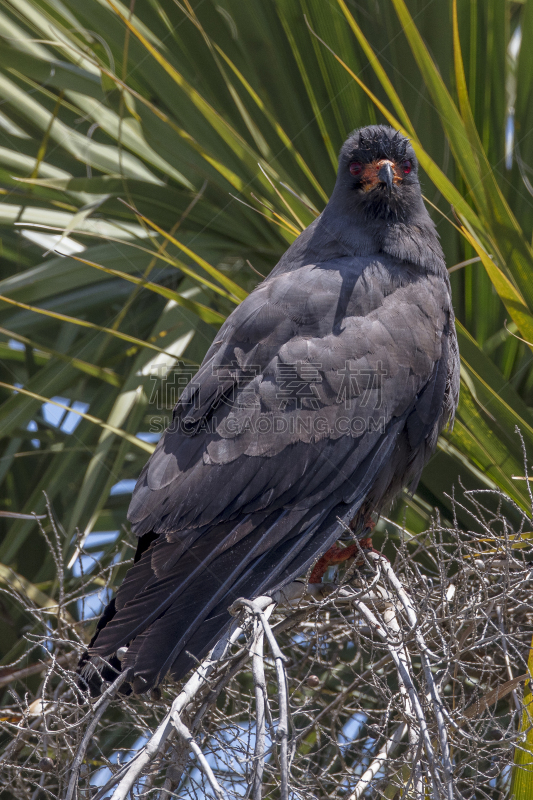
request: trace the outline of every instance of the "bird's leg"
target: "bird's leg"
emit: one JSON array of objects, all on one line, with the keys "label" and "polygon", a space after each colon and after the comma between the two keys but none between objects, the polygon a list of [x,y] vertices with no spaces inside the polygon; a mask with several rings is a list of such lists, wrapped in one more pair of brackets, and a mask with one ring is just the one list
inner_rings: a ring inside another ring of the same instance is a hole
[{"label": "bird's leg", "polygon": [[[367,537],[358,540],[358,542],[344,547],[335,544],[318,560],[314,566],[309,579],[309,584],[320,583],[329,566],[341,563],[360,554],[360,549],[374,551],[371,537]],[[375,523],[370,516],[365,521],[364,529],[372,531],[375,526]],[[364,560],[361,555],[358,563],[363,564]]]}]

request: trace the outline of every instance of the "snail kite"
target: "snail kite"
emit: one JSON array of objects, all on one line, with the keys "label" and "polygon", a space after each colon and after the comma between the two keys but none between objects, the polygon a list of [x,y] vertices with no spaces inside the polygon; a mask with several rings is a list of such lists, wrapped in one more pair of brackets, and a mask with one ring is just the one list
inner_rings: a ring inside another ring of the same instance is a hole
[{"label": "snail kite", "polygon": [[[444,426],[452,423],[459,393],[459,362],[449,281],[438,236],[422,200],[416,156],[408,140],[389,127],[371,126],[353,132],[342,147],[335,190],[323,212],[293,243],[270,274],[230,315],[174,409],[173,419],[138,479],[128,514],[139,544],[136,558],[116,596],[104,612],[83,663],[98,655],[129,672],[136,693],[153,687],[168,673],[179,680],[213,645],[230,622],[228,608],[238,596],[251,598],[271,591],[308,572],[317,559],[331,549],[341,532],[340,519],[358,536],[368,536],[371,520],[405,485],[414,488]],[[120,665],[115,653],[126,646]]]}]

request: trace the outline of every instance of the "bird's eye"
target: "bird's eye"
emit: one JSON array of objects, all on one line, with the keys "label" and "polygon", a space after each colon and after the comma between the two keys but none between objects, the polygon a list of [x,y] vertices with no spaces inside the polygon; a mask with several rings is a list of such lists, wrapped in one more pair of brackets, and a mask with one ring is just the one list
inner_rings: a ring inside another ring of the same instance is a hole
[{"label": "bird's eye", "polygon": [[358,162],[352,162],[349,166],[349,170],[352,176],[356,177],[360,175],[362,172],[362,168],[363,170],[362,164]]},{"label": "bird's eye", "polygon": [[401,168],[406,175],[410,173],[412,169],[412,164],[411,160],[404,160],[401,164]]}]

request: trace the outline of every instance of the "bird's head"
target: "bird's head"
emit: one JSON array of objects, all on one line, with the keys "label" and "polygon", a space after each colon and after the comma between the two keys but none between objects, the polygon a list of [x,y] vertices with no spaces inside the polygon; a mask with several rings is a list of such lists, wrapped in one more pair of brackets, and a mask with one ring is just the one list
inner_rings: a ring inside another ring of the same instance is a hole
[{"label": "bird's head", "polygon": [[351,209],[361,212],[367,220],[376,219],[406,221],[412,212],[416,213],[421,202],[421,195],[418,177],[418,163],[413,149],[408,139],[392,128],[381,125],[373,125],[356,130],[348,138],[341,149],[335,194]]}]

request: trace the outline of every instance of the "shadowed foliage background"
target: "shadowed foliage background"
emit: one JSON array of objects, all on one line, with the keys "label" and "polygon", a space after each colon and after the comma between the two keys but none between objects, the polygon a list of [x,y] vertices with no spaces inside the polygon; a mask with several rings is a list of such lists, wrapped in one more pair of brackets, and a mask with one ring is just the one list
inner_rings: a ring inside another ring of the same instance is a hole
[{"label": "shadowed foliage background", "polygon": [[[533,444],[532,283],[533,183],[533,51],[524,45],[533,38],[533,3],[504,0],[327,0],[198,0],[138,0],[129,6],[115,0],[3,0],[0,11],[0,211],[2,279],[0,283],[0,471],[2,511],[26,515],[45,511],[46,497],[62,527],[70,588],[99,561],[107,567],[119,536],[122,559],[131,557],[131,538],[124,521],[133,482],[162,430],[179,390],[201,359],[226,314],[267,273],[297,234],[323,209],[334,183],[338,150],[350,130],[363,124],[387,121],[410,135],[423,168],[422,184],[450,266],[463,365],[461,402],[455,430],[443,437],[414,497],[403,497],[377,532],[395,539],[425,530],[435,507],[445,523],[451,520],[453,487],[503,489],[521,509],[530,507],[518,427],[528,448]],[[34,519],[1,519],[0,582],[20,580],[38,605],[52,604],[59,590],[53,556]],[[0,600],[5,633],[0,643],[2,663],[13,663],[24,651],[21,634],[31,623],[8,598]],[[85,606],[73,601],[71,614],[82,619],[99,611],[103,581],[95,574]],[[125,568],[117,564],[112,582],[120,582]]]}]

